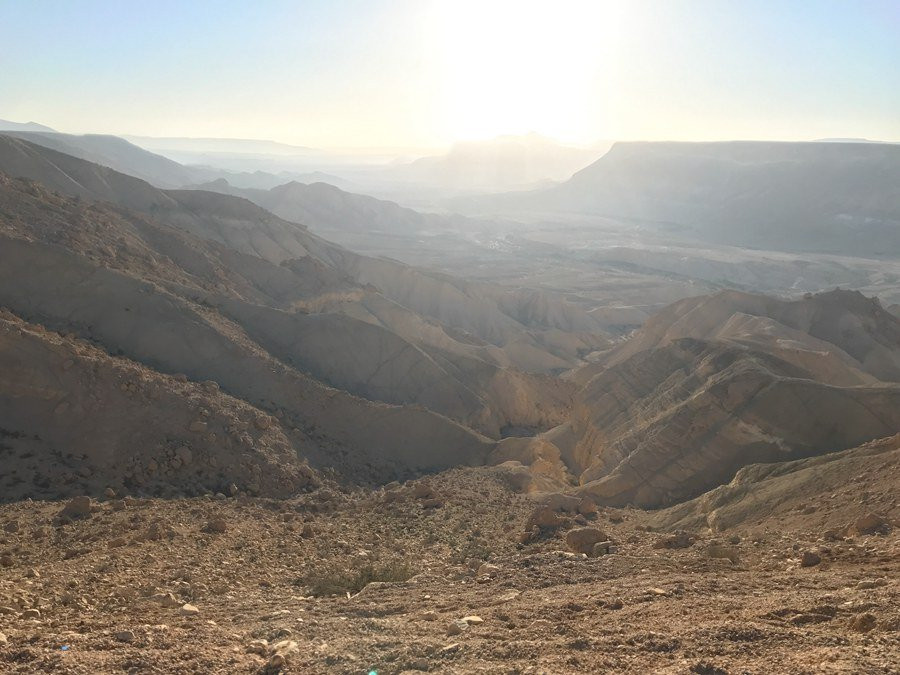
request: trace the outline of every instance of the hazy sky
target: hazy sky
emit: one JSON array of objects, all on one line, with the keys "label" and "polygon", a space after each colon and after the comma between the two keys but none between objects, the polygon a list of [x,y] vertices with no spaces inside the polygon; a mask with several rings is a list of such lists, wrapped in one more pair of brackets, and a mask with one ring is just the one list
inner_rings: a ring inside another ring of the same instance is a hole
[{"label": "hazy sky", "polygon": [[900,0],[629,0],[624,2],[497,0],[209,0],[0,0],[0,118],[40,122],[67,132],[267,138],[317,147],[437,147],[458,140],[534,131],[581,145],[603,139],[662,139],[693,140],[740,138],[807,139],[822,137],[863,137],[900,141]]}]

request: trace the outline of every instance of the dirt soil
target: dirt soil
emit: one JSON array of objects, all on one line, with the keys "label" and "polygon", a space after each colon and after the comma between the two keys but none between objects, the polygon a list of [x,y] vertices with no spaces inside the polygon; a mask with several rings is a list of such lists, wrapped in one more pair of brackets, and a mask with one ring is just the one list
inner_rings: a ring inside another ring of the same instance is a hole
[{"label": "dirt soil", "polygon": [[[601,673],[900,673],[900,540],[897,527],[825,541],[822,530],[795,530],[785,517],[713,534],[706,530],[674,535],[647,530],[653,514],[631,509],[601,509],[597,514],[560,516],[563,524],[526,543],[520,541],[535,502],[513,490],[502,469],[454,469],[428,480],[371,492],[331,486],[285,501],[218,494],[186,499],[109,498],[73,504],[61,519],[64,502],[19,502],[0,506],[0,673]],[[566,550],[566,532],[584,526],[600,529],[614,542],[613,553],[592,558]]]}]

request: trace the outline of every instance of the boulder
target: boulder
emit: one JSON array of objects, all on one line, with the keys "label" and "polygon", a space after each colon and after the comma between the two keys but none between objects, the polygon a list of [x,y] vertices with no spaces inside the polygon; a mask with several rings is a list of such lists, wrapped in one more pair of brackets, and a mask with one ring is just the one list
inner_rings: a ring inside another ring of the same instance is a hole
[{"label": "boulder", "polygon": [[78,496],[71,499],[59,513],[58,516],[61,519],[67,519],[74,520],[90,518],[92,503],[91,498],[87,496]]},{"label": "boulder", "polygon": [[869,513],[854,522],[852,529],[859,535],[880,534],[887,534],[890,530],[890,525],[886,518],[880,515],[873,513]]},{"label": "boulder", "polygon": [[566,543],[569,549],[577,553],[592,554],[594,545],[600,542],[608,541],[608,536],[602,531],[597,528],[589,527],[582,527],[570,530],[566,535]]},{"label": "boulder", "polygon": [[804,551],[801,557],[800,562],[801,567],[810,567],[818,565],[822,560],[820,556],[816,553],[812,551]]}]

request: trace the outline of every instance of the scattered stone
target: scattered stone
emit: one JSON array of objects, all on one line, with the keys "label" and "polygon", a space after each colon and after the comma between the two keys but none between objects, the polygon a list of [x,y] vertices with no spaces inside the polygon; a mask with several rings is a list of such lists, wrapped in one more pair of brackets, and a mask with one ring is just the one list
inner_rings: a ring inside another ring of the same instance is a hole
[{"label": "scattered stone", "polygon": [[499,572],[500,568],[496,565],[489,563],[484,563],[478,567],[477,574],[479,576],[493,576]]},{"label": "scattered stone", "polygon": [[164,607],[171,607],[180,606],[182,603],[171,593],[157,593],[152,596],[151,599]]},{"label": "scattered stone", "polygon": [[653,549],[678,549],[687,548],[695,544],[696,538],[683,530],[678,530],[672,534],[661,538],[653,544]]},{"label": "scattered stone", "polygon": [[193,454],[191,450],[186,446],[180,446],[176,451],[176,457],[184,466],[191,464],[193,460]]},{"label": "scattered stone", "polygon": [[245,651],[248,653],[256,654],[264,657],[268,655],[269,651],[269,646],[267,640],[263,639],[258,640],[254,640],[248,644]]},{"label": "scattered stone", "polygon": [[579,502],[577,509],[578,513],[585,516],[590,516],[594,515],[598,512],[598,508],[595,502],[587,496]]},{"label": "scattered stone", "polygon": [[613,542],[607,540],[607,541],[598,542],[593,545],[590,556],[594,557],[600,557],[614,552],[615,548]]},{"label": "scattered stone", "polygon": [[890,525],[886,518],[877,514],[870,513],[854,521],[853,530],[860,535],[879,534],[887,534],[890,530]]},{"label": "scattered stone", "polygon": [[868,632],[875,628],[877,624],[877,619],[873,614],[866,612],[867,613],[856,614],[850,621],[850,628],[855,631],[860,632]]},{"label": "scattered stone", "polygon": [[447,635],[450,636],[458,635],[462,633],[468,629],[469,625],[466,621],[462,620],[455,620],[448,625],[447,631]]},{"label": "scattered stone", "polygon": [[726,546],[712,541],[706,548],[706,553],[710,558],[719,559],[727,559],[733,564],[738,564],[740,561],[740,550],[732,546]]},{"label": "scattered stone", "polygon": [[804,551],[801,557],[800,562],[800,567],[810,567],[818,565],[822,560],[820,556],[816,553],[812,551]]},{"label": "scattered stone", "polygon": [[530,516],[526,525],[526,531],[530,531],[534,527],[549,529],[556,528],[564,524],[567,521],[555,511],[549,507],[543,506],[535,509]]},{"label": "scattered stone", "polygon": [[566,535],[566,545],[573,551],[577,553],[591,554],[596,543],[608,541],[608,536],[599,529],[590,527],[583,527],[570,530]]},{"label": "scattered stone", "polygon": [[200,612],[199,608],[194,605],[187,603],[181,607],[180,613],[185,616],[194,616],[199,614]]},{"label": "scattered stone", "polygon": [[196,433],[201,433],[206,432],[208,428],[208,424],[206,421],[197,419],[191,422],[188,428],[189,431]]},{"label": "scattered stone", "polygon": [[299,654],[299,646],[297,642],[292,640],[283,640],[272,645],[271,650],[271,655],[268,664],[270,668],[282,668],[290,664],[293,659]]},{"label": "scattered stone", "polygon": [[203,532],[214,534],[223,534],[227,532],[227,523],[224,518],[215,518],[208,521],[206,525],[203,529]]},{"label": "scattered stone", "polygon": [[91,511],[92,503],[90,497],[86,496],[79,496],[71,499],[59,513],[58,517],[62,519],[78,520],[79,519],[86,519],[91,517]]},{"label": "scattered stone", "polygon": [[479,625],[485,622],[480,616],[474,615],[470,615],[462,618],[462,621],[469,625]]},{"label": "scattered stone", "polygon": [[115,633],[115,639],[120,642],[130,643],[134,641],[136,635],[130,630],[119,631],[120,632]]}]

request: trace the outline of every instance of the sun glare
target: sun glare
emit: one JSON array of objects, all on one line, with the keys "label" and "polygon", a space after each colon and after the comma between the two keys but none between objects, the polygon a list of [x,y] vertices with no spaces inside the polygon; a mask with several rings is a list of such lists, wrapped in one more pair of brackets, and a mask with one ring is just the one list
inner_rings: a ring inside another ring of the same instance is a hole
[{"label": "sun glare", "polygon": [[456,140],[486,138],[506,133],[518,134],[534,131],[563,140],[575,142],[592,141],[591,130],[597,129],[598,102],[604,96],[604,81],[608,83],[621,21],[622,5],[588,0],[565,0],[554,2],[523,0],[488,2],[468,0],[438,3],[434,17],[440,63],[443,71],[443,112],[447,135]]}]

